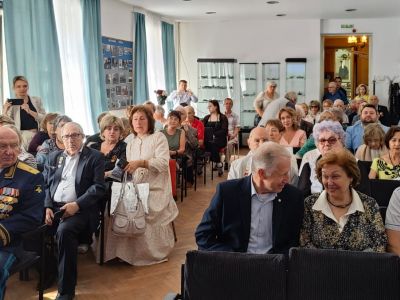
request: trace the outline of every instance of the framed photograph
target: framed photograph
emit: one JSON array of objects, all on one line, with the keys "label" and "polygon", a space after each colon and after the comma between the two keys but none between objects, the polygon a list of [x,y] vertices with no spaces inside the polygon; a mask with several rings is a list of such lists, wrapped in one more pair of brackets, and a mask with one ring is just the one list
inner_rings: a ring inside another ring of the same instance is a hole
[{"label": "framed photograph", "polygon": [[351,82],[352,78],[352,55],[350,51],[350,49],[337,49],[335,55],[335,76],[339,76],[342,78],[342,82]]}]

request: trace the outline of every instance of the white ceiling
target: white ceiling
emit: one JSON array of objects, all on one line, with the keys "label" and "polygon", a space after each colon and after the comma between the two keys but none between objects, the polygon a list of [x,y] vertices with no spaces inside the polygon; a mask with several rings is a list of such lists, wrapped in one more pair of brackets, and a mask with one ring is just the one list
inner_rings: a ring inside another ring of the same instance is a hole
[{"label": "white ceiling", "polygon": [[[280,3],[272,5],[266,3],[267,0],[193,0],[189,1],[177,0],[118,0],[128,4],[148,10],[173,19],[177,21],[200,21],[221,20],[244,19],[263,19],[267,18],[284,19],[330,19],[353,18],[379,18],[400,17],[400,0],[281,0]],[[344,12],[350,8],[357,8],[356,12]],[[277,17],[276,14],[284,13],[288,15],[284,17]],[[216,14],[210,15],[204,13],[215,10]]]}]

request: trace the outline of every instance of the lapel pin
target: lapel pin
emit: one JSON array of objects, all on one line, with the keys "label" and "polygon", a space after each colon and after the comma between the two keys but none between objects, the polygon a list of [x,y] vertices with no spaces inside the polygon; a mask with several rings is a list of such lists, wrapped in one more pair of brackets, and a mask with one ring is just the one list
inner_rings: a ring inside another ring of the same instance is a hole
[{"label": "lapel pin", "polygon": [[281,199],[278,199],[279,204],[281,201]]}]

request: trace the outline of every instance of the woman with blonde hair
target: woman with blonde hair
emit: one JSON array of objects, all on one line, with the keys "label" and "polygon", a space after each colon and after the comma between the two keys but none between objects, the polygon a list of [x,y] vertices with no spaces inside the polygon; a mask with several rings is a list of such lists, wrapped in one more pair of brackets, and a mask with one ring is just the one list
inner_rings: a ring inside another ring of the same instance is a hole
[{"label": "woman with blonde hair", "polygon": [[387,149],[385,145],[385,133],[382,128],[380,124],[376,123],[372,123],[367,125],[364,129],[364,137],[363,135],[364,144],[359,147],[356,152],[355,156],[358,160],[367,161],[373,161],[374,159],[379,157],[387,152]]},{"label": "woman with blonde hair", "polygon": [[356,97],[353,99],[358,100],[362,100],[360,99],[367,101],[365,102],[369,102],[369,97],[368,86],[364,84],[359,84],[356,89]]}]

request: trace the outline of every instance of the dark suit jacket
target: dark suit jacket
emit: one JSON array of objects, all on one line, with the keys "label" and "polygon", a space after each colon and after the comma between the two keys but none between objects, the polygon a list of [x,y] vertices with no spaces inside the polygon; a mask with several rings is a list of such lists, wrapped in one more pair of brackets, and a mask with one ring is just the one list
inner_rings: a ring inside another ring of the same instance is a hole
[{"label": "dark suit jacket", "polygon": [[[216,192],[211,202],[209,207],[205,212],[202,221],[198,226],[195,234],[197,244],[200,250],[242,252],[246,252],[249,242],[251,218],[251,175],[240,179],[230,180],[221,183],[217,185]],[[282,253],[287,254],[290,248],[298,246],[300,229],[303,220],[304,200],[301,192],[291,185],[287,184],[284,188],[277,196],[273,203],[272,231],[273,235],[273,246],[269,253]]]},{"label": "dark suit jacket", "polygon": [[390,122],[391,124],[390,116],[388,110],[386,106],[378,105],[377,112],[378,110],[379,120],[383,125],[390,127],[391,126]]},{"label": "dark suit jacket", "polygon": [[[104,157],[102,153],[96,150],[87,147],[83,147],[82,152],[80,156],[76,173],[75,186],[77,197],[77,203],[81,211],[88,211],[93,216],[97,215],[98,211],[98,201],[101,200],[105,192],[106,187],[104,179]],[[44,175],[46,186],[45,208],[53,208],[53,199],[57,188],[61,180],[62,171],[65,163],[65,158],[62,150],[58,150],[50,154],[48,163],[45,167]]]}]

